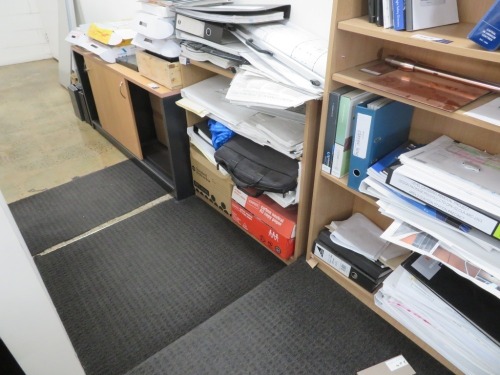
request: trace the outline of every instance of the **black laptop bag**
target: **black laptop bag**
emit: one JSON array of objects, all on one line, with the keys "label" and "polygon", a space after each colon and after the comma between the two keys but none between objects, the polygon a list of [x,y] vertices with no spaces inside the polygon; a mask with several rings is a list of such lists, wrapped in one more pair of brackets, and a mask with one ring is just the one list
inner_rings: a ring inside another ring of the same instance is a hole
[{"label": "black laptop bag", "polygon": [[215,159],[218,165],[224,168],[231,176],[233,181],[237,187],[248,191],[247,187],[257,191],[254,195],[260,194],[265,191],[270,192],[283,193],[293,190],[297,187],[298,173],[298,161],[287,156],[269,147],[260,145],[242,136],[236,135],[215,151]]}]

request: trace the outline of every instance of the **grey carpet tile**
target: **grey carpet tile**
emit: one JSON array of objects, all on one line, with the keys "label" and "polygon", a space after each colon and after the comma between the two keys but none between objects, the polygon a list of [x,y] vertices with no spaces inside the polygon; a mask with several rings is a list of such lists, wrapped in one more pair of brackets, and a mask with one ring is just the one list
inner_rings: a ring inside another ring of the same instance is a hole
[{"label": "grey carpet tile", "polygon": [[210,207],[195,197],[182,201],[170,200],[44,256],[36,257],[36,263],[81,361],[88,375],[118,375],[126,372],[183,335],[284,267],[283,263]]},{"label": "grey carpet tile", "polygon": [[10,204],[10,209],[32,255],[36,255],[50,247],[77,236],[95,227],[145,204],[167,193],[168,192],[149,176],[132,161],[128,160],[118,164],[76,179],[60,186]]},{"label": "grey carpet tile", "polygon": [[264,282],[250,292],[131,371],[127,375],[168,375],[204,374],[208,375],[237,374],[303,374],[354,375],[358,371],[402,354],[419,374],[450,374],[448,370],[317,269],[312,269],[301,259]]}]

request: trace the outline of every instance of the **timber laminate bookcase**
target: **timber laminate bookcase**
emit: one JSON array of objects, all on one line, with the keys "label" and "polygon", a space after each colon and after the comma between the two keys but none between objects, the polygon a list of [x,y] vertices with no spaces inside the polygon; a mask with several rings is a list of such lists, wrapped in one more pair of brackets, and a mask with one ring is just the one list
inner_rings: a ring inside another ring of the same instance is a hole
[{"label": "timber laminate bookcase", "polygon": [[[305,118],[305,125],[303,154],[300,160],[301,164],[300,183],[297,224],[296,229],[295,248],[292,256],[287,260],[279,259],[288,264],[292,263],[307,252],[307,236],[309,228],[312,187],[316,158],[319,124],[319,119],[322,101],[320,100],[314,100],[306,103]],[[233,73],[229,70],[220,68],[210,63],[193,61],[186,65],[181,65],[181,70],[183,86],[187,87],[215,75],[222,75],[229,78],[233,78]],[[201,121],[201,118],[192,112],[186,111],[187,125],[192,126]],[[271,251],[272,254],[277,255]]]},{"label": "timber laminate bookcase", "polygon": [[[415,106],[409,139],[418,143],[428,143],[443,134],[457,140],[493,154],[500,153],[500,128],[487,122],[464,115],[465,111],[483,104],[493,97],[481,98],[469,105],[454,112],[448,112],[362,85],[361,81],[373,77],[359,70],[388,55],[397,55],[464,76],[485,81],[500,82],[500,52],[488,52],[466,38],[468,33],[494,2],[493,0],[476,1],[458,0],[458,6],[460,23],[412,32],[385,29],[368,22],[366,0],[336,0],[333,5],[329,46],[328,66],[320,125],[317,157],[309,228],[307,260],[314,264],[351,293],[455,373],[462,373],[441,355],[376,306],[374,302],[374,296],[316,257],[312,254],[313,242],[322,228],[333,220],[344,220],[357,212],[362,213],[384,230],[393,221],[380,214],[374,199],[347,187],[347,177],[338,179],[321,170],[328,104],[328,93],[344,85],[348,85]],[[435,37],[452,41],[446,44],[415,38],[417,34]]]},{"label": "timber laminate bookcase", "polygon": [[78,76],[86,99],[92,126],[166,188],[172,189],[176,199],[184,199],[194,194],[189,155],[189,142],[186,132],[186,118],[183,110],[174,103],[180,98],[180,89],[172,90],[157,84],[134,70],[118,63],[108,64],[94,54],[79,47],[74,46],[72,51]]}]

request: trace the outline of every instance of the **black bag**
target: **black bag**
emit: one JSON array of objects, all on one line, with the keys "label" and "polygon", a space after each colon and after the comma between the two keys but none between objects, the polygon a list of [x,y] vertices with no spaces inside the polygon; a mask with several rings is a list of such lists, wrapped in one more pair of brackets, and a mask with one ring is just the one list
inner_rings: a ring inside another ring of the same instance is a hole
[{"label": "black bag", "polygon": [[269,147],[260,145],[242,136],[236,135],[215,151],[215,159],[218,165],[222,166],[231,176],[233,181],[237,187],[242,189],[253,188],[257,190],[257,193],[267,192],[285,193],[295,189],[297,185],[298,173],[298,161],[287,156]]}]

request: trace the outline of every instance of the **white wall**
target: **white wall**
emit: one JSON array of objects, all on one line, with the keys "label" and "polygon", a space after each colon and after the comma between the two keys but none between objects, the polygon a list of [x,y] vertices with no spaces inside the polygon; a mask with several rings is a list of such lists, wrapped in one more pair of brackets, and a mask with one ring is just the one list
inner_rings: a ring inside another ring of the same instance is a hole
[{"label": "white wall", "polygon": [[330,29],[330,22],[332,10],[332,2],[336,0],[311,0],[307,1],[301,0],[292,0],[288,1],[278,0],[233,0],[234,3],[249,4],[291,4],[291,12],[290,21],[303,29],[313,33],[320,37],[324,37],[325,40],[328,40]]},{"label": "white wall", "polygon": [[135,0],[109,0],[105,1],[99,0],[74,0],[74,7],[75,5],[77,23],[79,24],[95,22],[120,21],[132,18],[137,10],[139,9],[139,3]]},{"label": "white wall", "polygon": [[47,35],[48,39],[49,47],[52,55],[55,59],[59,59],[59,51],[58,44],[59,46],[58,13],[58,0],[37,0],[36,2],[38,6],[43,27]]},{"label": "white wall", "polygon": [[0,0],[0,66],[50,58],[52,57],[44,26],[42,22],[37,0]]},{"label": "white wall", "polygon": [[0,336],[25,373],[29,375],[84,375],[84,371],[80,363],[30,254],[2,194],[0,192]]}]

